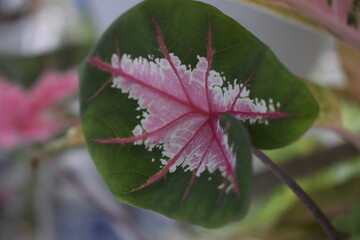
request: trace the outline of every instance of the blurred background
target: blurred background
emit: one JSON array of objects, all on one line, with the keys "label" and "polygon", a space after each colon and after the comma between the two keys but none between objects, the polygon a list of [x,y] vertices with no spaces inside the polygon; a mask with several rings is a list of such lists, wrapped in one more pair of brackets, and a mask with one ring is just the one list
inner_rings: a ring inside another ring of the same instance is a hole
[{"label": "blurred background", "polygon": [[[83,144],[78,114],[79,108],[77,97],[78,90],[77,67],[100,36],[113,21],[126,10],[137,4],[139,0],[0,0],[0,240],[83,240],[224,239],[308,239],[328,239],[313,217],[287,188],[268,172],[258,161],[254,160],[253,202],[245,219],[220,229],[205,229],[164,217],[154,212],[135,208],[118,202],[105,186]],[[286,148],[267,152],[284,170],[296,178],[343,233],[351,239],[360,239],[360,137],[360,81],[359,76],[360,54],[324,29],[320,23],[305,21],[294,10],[273,1],[252,1],[206,0],[240,23],[271,48],[282,62],[295,74],[307,80],[318,100],[322,111],[318,122],[302,139]],[[358,5],[355,15],[360,11]]]}]

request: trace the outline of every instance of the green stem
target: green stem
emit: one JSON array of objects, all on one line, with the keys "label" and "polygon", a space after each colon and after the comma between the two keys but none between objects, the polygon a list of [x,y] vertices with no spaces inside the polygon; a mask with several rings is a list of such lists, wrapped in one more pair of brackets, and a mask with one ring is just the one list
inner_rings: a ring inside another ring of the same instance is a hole
[{"label": "green stem", "polygon": [[303,203],[312,213],[328,235],[331,240],[341,240],[341,236],[337,231],[332,225],[331,223],[324,214],[317,206],[315,203],[304,191],[294,180],[285,173],[266,155],[258,149],[254,148],[253,152],[273,173],[275,175],[291,189]]}]

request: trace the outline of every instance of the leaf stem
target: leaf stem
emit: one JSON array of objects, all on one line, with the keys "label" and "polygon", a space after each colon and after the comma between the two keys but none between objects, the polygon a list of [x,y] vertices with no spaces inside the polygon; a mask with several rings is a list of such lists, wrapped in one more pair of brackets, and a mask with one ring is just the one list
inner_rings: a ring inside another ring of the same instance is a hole
[{"label": "leaf stem", "polygon": [[[288,174],[294,178],[299,177],[309,176],[329,167],[333,167],[337,164],[345,162],[354,157],[360,156],[360,151],[351,144],[349,143],[345,143],[340,145],[328,148],[322,148],[315,151],[304,156],[297,156],[287,159],[279,167]],[[279,185],[279,182],[271,171],[267,170],[254,176],[253,183],[254,189],[257,189],[257,191],[253,193],[253,197],[258,198],[264,196],[270,192]]]},{"label": "leaf stem", "polygon": [[312,213],[328,235],[331,240],[341,240],[341,236],[337,231],[332,225],[331,223],[324,214],[317,206],[315,203],[304,191],[295,181],[280,169],[269,157],[259,150],[253,147],[253,153],[272,171],[274,175],[275,175],[291,189],[303,203]]}]

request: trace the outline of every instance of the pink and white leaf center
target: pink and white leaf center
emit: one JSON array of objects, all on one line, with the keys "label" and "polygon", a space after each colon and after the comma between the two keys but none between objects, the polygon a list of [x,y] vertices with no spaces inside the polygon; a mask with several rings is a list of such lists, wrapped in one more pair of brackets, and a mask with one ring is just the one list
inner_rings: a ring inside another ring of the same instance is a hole
[{"label": "pink and white leaf center", "polygon": [[221,184],[220,188],[234,189],[239,194],[235,173],[236,157],[229,145],[227,136],[221,128],[218,121],[222,114],[228,113],[234,115],[238,120],[267,124],[270,118],[286,117],[286,115],[274,109],[279,108],[279,102],[275,106],[272,100],[256,99],[250,99],[250,91],[247,87],[248,81],[241,83],[238,79],[232,80],[233,84],[227,82],[224,76],[210,67],[207,58],[198,56],[198,62],[193,70],[181,63],[178,57],[171,53],[165,58],[141,57],[132,59],[130,55],[123,54],[120,60],[118,54],[113,54],[110,65],[97,59],[90,60],[91,64],[113,74],[112,87],[120,90],[138,102],[138,109],[141,114],[135,118],[139,123],[133,130],[134,137],[129,138],[97,139],[103,143],[125,143],[144,144],[149,151],[156,147],[162,150],[163,158],[159,159],[164,166],[161,171],[151,178],[143,185],[139,189],[156,181],[168,173],[181,168],[185,171],[192,171],[194,175],[199,176],[205,171],[212,173],[219,171],[224,178],[229,184]]}]

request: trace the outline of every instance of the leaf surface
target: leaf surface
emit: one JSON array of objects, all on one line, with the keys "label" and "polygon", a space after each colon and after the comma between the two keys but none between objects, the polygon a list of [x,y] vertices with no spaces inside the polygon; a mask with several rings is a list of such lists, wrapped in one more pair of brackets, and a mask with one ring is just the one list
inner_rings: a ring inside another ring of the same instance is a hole
[{"label": "leaf surface", "polygon": [[186,0],[147,0],[133,8],[117,19],[102,37],[88,61],[81,67],[81,116],[87,145],[98,169],[114,194],[121,200],[134,205],[154,210],[172,217],[209,227],[216,227],[236,219],[243,215],[248,205],[251,168],[251,148],[247,130],[254,145],[261,148],[271,148],[283,146],[295,140],[308,128],[317,115],[318,107],[308,90],[297,78],[285,69],[267,47],[237,23],[215,8],[203,3]]}]

